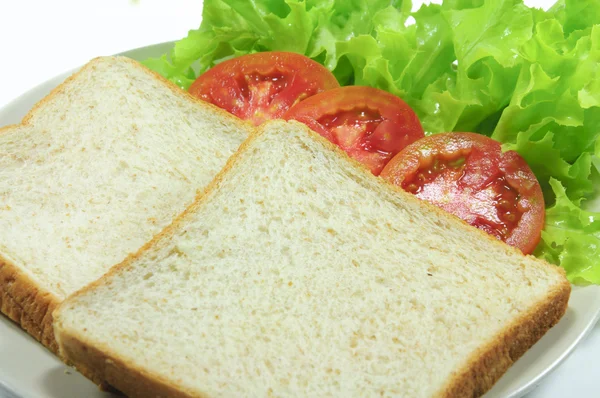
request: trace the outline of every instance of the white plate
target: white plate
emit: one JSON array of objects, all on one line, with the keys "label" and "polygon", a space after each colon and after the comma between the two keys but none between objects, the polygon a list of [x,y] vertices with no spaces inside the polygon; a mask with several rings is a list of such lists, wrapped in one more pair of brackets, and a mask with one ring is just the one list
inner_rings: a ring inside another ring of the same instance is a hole
[{"label": "white plate", "polygon": [[[96,386],[82,376],[68,368],[32,338],[5,317],[0,316],[0,397],[61,398],[79,397],[96,398],[108,398],[113,396],[99,391]],[[533,388],[564,359],[570,354],[575,346],[591,329],[600,316],[600,287],[596,286],[574,287],[569,304],[568,311],[561,321],[519,360],[509,370],[485,397],[521,397]],[[46,82],[21,96],[0,110],[0,126],[19,122],[29,109],[69,75],[70,71]],[[150,56],[157,56],[169,50],[173,43],[163,43],[130,51],[123,54],[140,61]]]}]

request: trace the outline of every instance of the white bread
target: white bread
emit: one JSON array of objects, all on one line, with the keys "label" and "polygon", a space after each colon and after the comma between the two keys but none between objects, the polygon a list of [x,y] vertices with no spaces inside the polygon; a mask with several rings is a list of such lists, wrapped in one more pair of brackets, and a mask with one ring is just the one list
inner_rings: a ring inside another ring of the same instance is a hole
[{"label": "white bread", "polygon": [[561,269],[519,252],[455,218],[372,175],[323,138],[295,122],[272,121],[248,139],[198,200],[151,242],[99,280],[69,298],[54,313],[55,334],[62,354],[96,382],[105,381],[131,397],[354,396],[479,396],[489,389],[508,367],[561,318],[566,308],[571,288]]},{"label": "white bread", "polygon": [[0,309],[51,349],[56,349],[51,326],[51,312],[67,296],[103,275],[108,269],[138,249],[166,226],[194,200],[197,191],[205,188],[251,131],[251,127],[218,108],[197,100],[136,62],[125,57],[101,57],[90,62],[38,104],[20,124],[0,129]]}]

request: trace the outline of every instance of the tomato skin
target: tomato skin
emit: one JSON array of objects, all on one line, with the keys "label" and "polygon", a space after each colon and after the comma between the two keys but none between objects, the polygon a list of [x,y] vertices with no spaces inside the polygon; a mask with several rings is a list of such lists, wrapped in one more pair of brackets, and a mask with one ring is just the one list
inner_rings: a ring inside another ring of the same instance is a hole
[{"label": "tomato skin", "polygon": [[424,136],[423,129],[415,112],[399,97],[379,89],[363,86],[347,86],[326,91],[309,98],[289,109],[282,117],[287,120],[296,120],[303,123],[347,152],[349,156],[366,165],[374,175],[378,175],[390,159],[406,146]]},{"label": "tomato skin", "polygon": [[523,158],[514,151],[503,152],[500,143],[483,135],[472,133],[441,133],[424,138],[406,147],[391,160],[381,173],[381,177],[457,216],[468,223],[481,229],[528,254],[532,252],[539,242],[545,219],[545,206],[541,188],[535,176]]},{"label": "tomato skin", "polygon": [[522,194],[519,205],[526,209],[521,219],[519,228],[512,233],[506,241],[507,244],[518,247],[526,254],[532,253],[539,242],[541,238],[541,230],[543,229],[545,221],[545,204],[540,184],[524,159],[516,151],[507,151],[502,158],[502,162],[500,167],[504,172],[507,180],[512,186],[516,186]]},{"label": "tomato skin", "polygon": [[271,52],[254,53],[230,59],[216,65],[198,77],[188,90],[193,96],[214,104],[243,119],[258,125],[267,120],[279,118],[292,106],[304,99],[326,90],[339,87],[339,83],[331,72],[320,64],[301,54],[286,52],[271,51]]}]

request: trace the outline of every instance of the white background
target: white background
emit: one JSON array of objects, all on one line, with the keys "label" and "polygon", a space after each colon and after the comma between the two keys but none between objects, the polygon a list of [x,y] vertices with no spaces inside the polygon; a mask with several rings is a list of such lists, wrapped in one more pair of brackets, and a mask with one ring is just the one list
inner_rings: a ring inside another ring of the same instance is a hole
[{"label": "white background", "polygon": [[[107,55],[142,46],[177,39],[186,35],[187,31],[197,27],[201,18],[202,0],[99,0],[95,1],[77,0],[0,0],[0,107],[27,90],[60,73],[78,66],[99,55]],[[527,396],[530,398],[554,398],[600,396],[600,389],[597,379],[600,366],[600,325],[597,325],[589,337],[579,345],[573,354],[532,393]],[[529,0],[527,4],[533,6],[547,6],[553,0]]]}]

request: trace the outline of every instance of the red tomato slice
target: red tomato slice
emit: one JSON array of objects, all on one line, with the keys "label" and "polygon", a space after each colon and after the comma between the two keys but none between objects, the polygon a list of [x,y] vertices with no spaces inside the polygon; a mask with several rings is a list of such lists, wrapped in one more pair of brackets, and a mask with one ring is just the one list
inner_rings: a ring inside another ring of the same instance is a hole
[{"label": "red tomato slice", "polygon": [[326,91],[305,100],[291,108],[282,118],[289,120],[293,119],[303,123],[344,150],[348,155],[366,165],[377,176],[390,159],[407,145],[424,136],[423,129],[416,114],[405,102],[396,96],[377,88],[358,86],[347,86]]},{"label": "red tomato slice", "polygon": [[541,188],[535,176],[523,158],[514,151],[502,152],[500,143],[483,135],[472,133],[445,133],[426,137],[408,146],[391,160],[382,172],[381,176],[396,185],[424,200],[428,201],[459,217],[468,223],[487,232],[510,245],[517,247],[525,254],[531,253],[539,242],[545,218],[544,201]]},{"label": "red tomato slice", "polygon": [[306,98],[328,89],[339,87],[339,83],[330,71],[320,64],[303,55],[289,52],[264,52],[246,55],[231,59],[218,64],[204,73],[190,86],[189,91],[193,96],[214,104],[243,119],[258,125],[267,120],[279,118],[291,107]]}]

